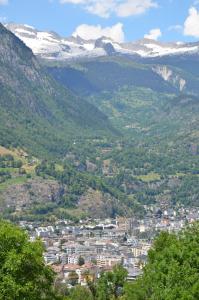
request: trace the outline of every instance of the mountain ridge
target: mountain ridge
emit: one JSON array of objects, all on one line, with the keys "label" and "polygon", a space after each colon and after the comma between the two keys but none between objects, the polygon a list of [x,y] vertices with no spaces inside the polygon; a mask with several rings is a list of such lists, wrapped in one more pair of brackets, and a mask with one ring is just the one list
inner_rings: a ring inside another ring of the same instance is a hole
[{"label": "mountain ridge", "polygon": [[9,23],[4,25],[22,40],[33,50],[34,54],[42,58],[50,60],[64,60],[77,59],[83,57],[97,57],[113,55],[119,55],[136,56],[144,58],[162,57],[172,55],[199,55],[199,43],[181,43],[177,42],[163,43],[158,41],[147,39],[142,39],[137,41],[131,42],[119,43],[112,40],[111,38],[107,37],[96,38],[95,40],[85,40],[77,35],[77,37],[73,36],[65,38],[54,32],[50,31],[40,31],[31,26]]}]

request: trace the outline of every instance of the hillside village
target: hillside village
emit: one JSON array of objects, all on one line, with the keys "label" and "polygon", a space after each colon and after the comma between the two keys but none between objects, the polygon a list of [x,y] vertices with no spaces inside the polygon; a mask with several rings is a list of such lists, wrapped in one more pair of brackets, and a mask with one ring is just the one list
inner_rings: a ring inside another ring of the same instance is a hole
[{"label": "hillside village", "polygon": [[164,210],[157,206],[147,208],[147,216],[143,219],[118,217],[115,219],[107,219],[103,220],[97,219],[93,220],[89,219],[85,220],[80,220],[78,224],[68,220],[63,220],[57,221],[53,224],[44,224],[37,222],[20,221],[20,226],[28,231],[31,242],[40,237],[45,247],[44,258],[46,264],[51,266],[57,275],[57,280],[67,285],[69,288],[77,284],[87,285],[88,280],[94,281],[99,277],[101,273],[112,270],[115,265],[121,264],[128,270],[128,280],[134,280],[142,274],[142,270],[147,261],[147,254],[152,245],[154,239],[160,231],[177,232],[181,230],[186,224],[190,224],[199,219],[199,208],[187,209],[180,207],[177,209],[168,208]]}]

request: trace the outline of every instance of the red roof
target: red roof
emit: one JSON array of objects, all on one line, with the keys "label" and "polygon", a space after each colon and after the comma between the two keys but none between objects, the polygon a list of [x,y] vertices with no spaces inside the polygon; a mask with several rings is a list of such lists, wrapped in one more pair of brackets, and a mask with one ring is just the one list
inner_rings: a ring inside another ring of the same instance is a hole
[{"label": "red roof", "polygon": [[71,271],[75,270],[80,269],[80,266],[75,264],[68,264],[64,265],[63,269],[66,270],[70,270],[68,271],[72,270]]},{"label": "red roof", "polygon": [[55,273],[60,273],[63,269],[63,265],[52,265],[51,267]]}]

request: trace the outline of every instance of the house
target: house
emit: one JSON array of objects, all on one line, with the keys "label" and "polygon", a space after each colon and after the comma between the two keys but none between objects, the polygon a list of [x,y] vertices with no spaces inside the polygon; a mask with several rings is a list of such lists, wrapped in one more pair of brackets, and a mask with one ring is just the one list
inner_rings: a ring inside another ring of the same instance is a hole
[{"label": "house", "polygon": [[77,265],[78,264],[79,256],[80,255],[73,254],[72,255],[68,255],[67,258],[66,264],[67,263],[68,264],[72,264]]},{"label": "house", "polygon": [[120,256],[104,255],[98,255],[97,258],[97,266],[102,267],[103,267],[107,266],[112,267],[116,265],[121,263],[122,258]]},{"label": "house", "polygon": [[71,255],[77,253],[77,249],[79,246],[79,244],[77,243],[64,243],[62,246],[62,250],[69,255]]},{"label": "house", "polygon": [[54,229],[53,226],[49,226],[47,227],[40,227],[36,228],[36,236],[39,237],[43,238],[48,237],[53,233],[54,233]]},{"label": "house", "polygon": [[82,266],[80,266],[76,264],[68,264],[63,266],[63,274],[65,279],[68,280],[74,279],[74,281],[77,280],[77,284],[86,285],[87,285],[88,280],[93,281],[97,278],[99,270],[98,269],[94,264],[90,263],[87,263]]}]

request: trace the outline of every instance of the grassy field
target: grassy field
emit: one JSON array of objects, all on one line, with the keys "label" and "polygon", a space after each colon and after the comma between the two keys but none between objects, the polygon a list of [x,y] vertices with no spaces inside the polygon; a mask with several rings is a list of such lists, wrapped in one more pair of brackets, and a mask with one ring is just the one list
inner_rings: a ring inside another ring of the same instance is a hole
[{"label": "grassy field", "polygon": [[1,192],[7,189],[10,185],[21,184],[26,183],[28,179],[27,178],[26,176],[19,176],[21,177],[17,177],[9,179],[7,181],[0,184],[0,192]]},{"label": "grassy field", "polygon": [[12,168],[6,167],[8,168],[0,168],[0,172],[8,172],[12,174],[13,173],[18,173],[18,168]]},{"label": "grassy field", "polygon": [[142,175],[135,177],[138,179],[143,181],[144,182],[150,182],[157,181],[161,179],[160,175],[157,173],[150,173],[146,175]]}]

